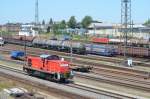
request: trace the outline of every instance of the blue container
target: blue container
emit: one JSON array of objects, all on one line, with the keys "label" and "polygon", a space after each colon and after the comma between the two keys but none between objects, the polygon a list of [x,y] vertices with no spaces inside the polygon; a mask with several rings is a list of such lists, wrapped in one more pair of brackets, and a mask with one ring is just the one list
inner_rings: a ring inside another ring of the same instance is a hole
[{"label": "blue container", "polygon": [[11,51],[11,58],[15,59],[19,59],[24,56],[25,56],[25,53],[22,51]]}]

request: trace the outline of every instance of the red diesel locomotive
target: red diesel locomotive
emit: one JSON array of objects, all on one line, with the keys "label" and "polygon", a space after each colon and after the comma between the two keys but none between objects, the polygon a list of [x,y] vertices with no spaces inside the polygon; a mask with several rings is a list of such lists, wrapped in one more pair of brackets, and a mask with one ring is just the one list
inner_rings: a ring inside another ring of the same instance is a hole
[{"label": "red diesel locomotive", "polygon": [[26,65],[23,66],[23,70],[29,74],[30,75],[41,77],[49,80],[61,81],[65,81],[66,80],[71,79],[73,78],[73,74],[72,71],[69,66],[70,63],[68,61],[64,61],[63,59],[61,60],[58,56],[54,55],[42,55],[39,57],[35,57],[29,56],[27,57],[27,61]]}]

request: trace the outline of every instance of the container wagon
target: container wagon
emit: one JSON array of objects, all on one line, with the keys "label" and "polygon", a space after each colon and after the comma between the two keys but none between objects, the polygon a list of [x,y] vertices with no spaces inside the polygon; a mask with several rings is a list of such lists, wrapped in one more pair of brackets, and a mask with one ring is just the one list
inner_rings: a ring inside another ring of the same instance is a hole
[{"label": "container wagon", "polygon": [[92,38],[91,42],[92,41],[94,43],[101,43],[105,44],[109,43],[109,38]]},{"label": "container wagon", "polygon": [[86,44],[86,53],[88,54],[92,54],[104,56],[113,56],[117,55],[117,50],[115,48],[105,45],[89,44]]}]

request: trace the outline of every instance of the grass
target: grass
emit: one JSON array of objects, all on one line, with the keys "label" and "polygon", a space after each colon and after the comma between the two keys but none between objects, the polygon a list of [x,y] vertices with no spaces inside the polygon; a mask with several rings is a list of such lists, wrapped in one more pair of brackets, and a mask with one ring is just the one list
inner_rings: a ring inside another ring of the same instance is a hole
[{"label": "grass", "polygon": [[14,63],[4,61],[0,60],[0,64],[3,65],[14,68],[18,68],[21,69],[18,67],[22,67],[22,65]]},{"label": "grass", "polygon": [[4,89],[11,88],[12,86],[16,86],[16,83],[15,83],[10,80],[6,79],[2,77],[0,77],[0,91],[2,91]]}]

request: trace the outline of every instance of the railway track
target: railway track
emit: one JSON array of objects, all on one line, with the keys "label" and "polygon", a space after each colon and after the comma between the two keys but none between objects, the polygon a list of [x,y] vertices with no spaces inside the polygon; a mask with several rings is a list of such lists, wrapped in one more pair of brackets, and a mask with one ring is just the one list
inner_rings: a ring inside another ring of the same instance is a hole
[{"label": "railway track", "polygon": [[[136,99],[136,97],[134,96],[127,96],[115,93],[111,92],[104,91],[96,89],[81,85],[72,83],[71,84],[67,84],[63,86],[67,86],[78,89],[81,91],[82,90],[93,93],[97,94],[101,96],[101,99]],[[25,75],[28,75],[25,73],[21,70],[20,70],[13,68],[8,67],[1,65],[0,64],[0,68],[3,69],[17,73]],[[19,80],[17,79],[20,79],[16,77],[15,79]],[[24,82],[22,83],[26,83],[28,82]],[[82,96],[80,97],[85,97],[83,99],[86,97]],[[44,89],[47,90],[47,89],[48,88]],[[88,97],[85,98],[88,99]],[[12,76],[11,74],[10,76]]]},{"label": "railway track", "polygon": [[[86,55],[80,55],[75,54],[71,55],[75,58],[77,57],[78,58],[86,59],[98,61],[105,61],[115,63],[121,63],[124,59],[121,57],[117,58],[111,57],[98,56],[92,55],[84,56]],[[52,53],[58,55],[66,56],[70,56],[70,53],[61,52],[49,50],[37,48],[29,47],[27,48],[27,52],[30,51],[28,52],[33,52],[34,54],[34,51],[38,52],[41,51],[39,52]],[[145,63],[150,61],[149,59],[143,59],[141,60],[143,61],[139,61],[142,59],[136,58],[134,58],[133,64],[138,65],[145,66],[149,65],[150,67],[150,63],[146,64],[148,63]],[[10,44],[9,43],[7,47],[11,49],[13,48],[16,49],[17,48],[23,49],[23,47],[21,48],[21,46],[14,45]]]},{"label": "railway track", "polygon": [[[76,73],[77,75],[75,76],[79,77],[83,77],[84,78],[93,80],[98,81],[103,81],[108,83],[112,82],[111,83],[113,82],[113,84],[117,84],[125,86],[132,88],[137,88],[137,89],[150,91],[150,80],[146,80],[142,78],[144,76],[139,74],[137,75],[133,75],[125,73],[121,73],[123,74],[119,73],[119,75],[116,71],[115,73],[107,72],[105,70],[103,71],[101,70],[100,72],[96,73],[95,72],[92,74],[96,74],[100,76],[100,77],[88,75],[90,76],[87,76],[84,75],[84,77],[82,74]],[[14,62],[18,64],[18,62],[14,61],[11,62]],[[11,60],[6,60],[7,62]],[[22,65],[25,63],[19,63],[22,64]],[[140,76],[139,78],[137,77]],[[101,77],[103,78],[100,78]],[[105,79],[106,78],[108,79]]]},{"label": "railway track", "polygon": [[[99,82],[99,81],[102,82],[110,83],[119,85],[129,87],[131,88],[143,90],[150,91],[150,80],[145,79],[141,77],[139,79],[138,76],[143,76],[142,74],[140,75],[141,74],[136,75],[132,75],[128,76],[130,75],[126,73],[120,74],[122,73],[118,74],[117,72],[106,72],[105,70],[103,71],[99,71],[101,72],[97,73],[99,75],[93,75],[93,74],[97,74],[95,73],[93,73],[89,75],[89,74],[76,73],[77,78],[78,77],[82,77],[87,79],[92,80]],[[9,61],[11,60],[7,60],[5,61]],[[12,61],[10,62],[15,62],[13,61]]]},{"label": "railway track", "polygon": [[[150,74],[149,72],[141,71],[133,69],[120,67],[116,67],[102,64],[96,63],[92,63],[87,61],[83,61],[81,62],[81,59],[80,62],[78,61],[80,60],[76,60],[76,62],[74,63],[78,62],[77,63],[84,63],[85,64],[86,63],[90,65],[90,64],[93,65],[94,64],[93,68],[94,70],[92,71],[96,74],[98,74],[102,75],[107,74],[104,72],[110,73],[114,75],[115,74],[119,74],[119,76],[122,75],[127,75],[129,77],[130,76],[138,78],[143,78],[148,79]],[[87,67],[88,66],[81,64],[83,65],[79,64],[72,64],[72,65],[79,66],[83,66]],[[37,53],[30,52],[30,54],[35,55],[37,55]],[[10,51],[9,49],[8,51]]]},{"label": "railway track", "polygon": [[[131,98],[131,96],[124,95],[118,94],[119,93],[109,92],[108,94],[108,91],[101,90],[100,89],[101,93],[99,91],[99,89],[90,88],[90,87],[77,84],[72,84],[74,85],[70,84],[66,86],[68,86],[72,87],[72,86],[76,88],[81,89],[88,91],[89,91],[89,87],[91,92],[92,91],[95,93],[100,94],[102,94],[104,98],[105,99],[107,99],[107,96],[115,97],[116,99],[120,99],[124,97],[125,96],[127,97],[125,98]],[[132,97],[133,99],[135,98],[133,97]],[[111,93],[111,96],[110,94]]]},{"label": "railway track", "polygon": [[[96,74],[103,76],[102,78],[95,78],[91,76],[87,77],[89,76],[83,77],[88,79],[93,78],[90,80],[94,80],[94,79],[98,81],[102,81],[108,83],[117,84],[119,85],[128,87],[137,89],[142,90],[150,91],[150,87],[149,84],[150,82],[145,79],[148,79],[149,77],[149,72],[146,72],[132,69],[119,67],[114,67],[106,65],[102,65],[96,64],[96,66],[95,66],[94,67],[95,70],[93,70],[95,75]],[[89,63],[91,62],[87,63],[87,64],[91,64]],[[35,55],[37,55],[36,52]],[[80,62],[82,63],[83,63],[85,62]],[[79,61],[77,61],[78,62],[79,64]],[[106,78],[108,79],[103,79]],[[95,64],[94,62],[94,66]],[[80,63],[79,65],[81,65]],[[81,75],[80,76],[81,78]]]},{"label": "railway track", "polygon": [[132,79],[132,81],[129,77],[129,79],[124,79],[120,77],[115,76],[111,75],[113,76],[108,75],[110,76],[106,75],[100,75],[102,76],[93,75],[89,75],[85,74],[87,75],[78,73],[75,75],[78,77],[84,78],[95,81],[99,82],[103,82],[115,85],[125,86],[126,87],[135,89],[139,90],[148,91],[149,93],[150,89],[150,85],[148,80],[148,82],[140,80]]},{"label": "railway track", "polygon": [[[110,72],[108,73],[114,74],[112,73],[116,74],[125,75],[134,77],[143,78],[147,78],[145,79],[149,78],[150,73],[148,72],[138,70],[129,68],[121,67],[111,66],[97,63],[93,63],[88,61],[79,60],[79,59],[75,61],[72,65],[72,66],[76,66],[83,67],[81,66],[88,67],[90,65],[94,67],[93,68],[92,72],[96,73],[97,74],[102,74],[102,72],[106,74],[106,73]],[[35,53],[30,52],[30,54],[28,53],[29,55],[33,55],[37,56],[37,53],[33,54]],[[24,64],[22,61],[22,63],[17,61],[16,62],[20,64]],[[9,52],[10,50],[7,51],[6,49],[5,51]],[[75,64],[77,63],[82,63],[80,64]],[[85,65],[85,63],[88,64],[88,65]]]},{"label": "railway track", "polygon": [[[125,66],[125,69],[123,65],[122,67],[120,66],[115,66],[118,64],[104,62],[96,60],[92,60],[85,58],[86,59],[82,58],[76,57],[78,58],[73,58],[73,62],[75,65],[73,68],[76,66],[77,68],[81,67],[79,68],[89,68],[93,67],[93,69],[98,71],[105,67],[105,68],[109,68],[113,69],[122,70],[134,72],[133,71],[135,72],[136,70],[137,72],[142,71],[144,74],[149,75],[149,72],[145,72],[141,70],[137,70],[132,68],[126,68]],[[29,49],[27,51],[29,55],[34,55],[36,56],[40,54],[43,54],[43,49],[39,49],[38,51],[36,48],[33,48],[37,50],[32,51]],[[9,53],[9,51],[13,50],[12,47],[11,49],[6,49],[1,51],[3,51]],[[63,56],[65,55],[61,56],[66,58],[64,59],[68,59],[66,60],[70,61],[70,57],[68,56]],[[45,53],[50,54],[51,54],[47,49]],[[143,65],[146,67],[150,67],[149,63],[148,65]],[[64,53],[66,54],[70,55],[68,53]],[[52,53],[55,54],[57,53]],[[62,53],[61,51],[60,53]],[[58,53],[57,54],[58,56]],[[76,64],[77,63],[79,64]]]}]

